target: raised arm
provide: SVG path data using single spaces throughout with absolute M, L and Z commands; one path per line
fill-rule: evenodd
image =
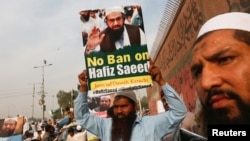
M 158 128 L 162 130 L 162 135 L 165 135 L 169 133 L 174 131 L 179 125 L 184 118 L 187 112 L 187 110 L 183 101 L 180 97 L 178 93 L 163 79 L 160 69 L 156 66 L 154 64 L 151 60 L 150 63 L 149 72 L 151 75 L 152 79 L 158 83 L 161 87 L 162 90 L 164 94 L 164 96 L 168 104 L 169 108 L 166 112 L 155 117 L 156 118 L 158 118 L 154 120 L 158 122 Z
M 88 98 L 87 94 L 88 92 L 87 77 L 87 73 L 85 69 L 81 74 L 78 75 L 78 79 L 80 84 L 79 92 L 77 97 L 74 101 L 74 110 L 75 118 L 78 124 L 79 124 L 92 133 L 99 136 L 100 137 L 102 137 L 102 129 L 104 118 L 96 116 L 92 113 L 90 113 L 88 105 Z

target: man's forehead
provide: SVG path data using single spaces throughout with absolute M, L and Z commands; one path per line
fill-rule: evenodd
M 107 16 L 108 19 L 120 17 L 122 16 L 122 13 L 120 12 L 113 12 Z
M 119 96 L 116 96 L 113 102 L 114 104 L 119 103 L 129 103 L 129 98 L 125 96 L 121 96 L 123 95 Z
M 193 46 L 192 50 L 192 54 L 198 51 L 205 52 L 207 53 L 208 50 L 215 50 L 220 49 L 221 51 L 221 48 L 229 46 L 234 42 L 237 41 L 234 37 L 235 30 L 231 29 L 220 29 L 222 30 L 218 30 L 212 31 L 207 33 L 198 40 L 197 40 Z

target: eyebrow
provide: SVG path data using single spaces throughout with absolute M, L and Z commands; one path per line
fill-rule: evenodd
M 215 53 L 210 56 L 206 57 L 207 60 L 212 60 L 216 59 L 231 49 L 227 48 L 226 49 L 222 49 Z
M 231 49 L 229 48 L 225 48 L 227 49 L 222 49 L 215 53 L 210 56 L 204 58 L 208 59 L 206 60 L 212 61 L 218 59 L 219 57 Z M 201 69 L 203 65 L 199 63 L 191 63 L 191 72 L 192 72 L 198 69 Z

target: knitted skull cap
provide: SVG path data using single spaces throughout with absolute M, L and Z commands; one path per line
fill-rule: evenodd
M 137 99 L 135 93 L 132 91 L 120 91 L 122 92 L 118 92 L 115 96 L 115 100 L 117 96 L 124 96 L 130 99 L 136 103 L 137 103 Z

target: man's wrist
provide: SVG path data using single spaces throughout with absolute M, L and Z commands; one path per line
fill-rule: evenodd
M 79 89 L 80 92 L 87 92 L 88 91 L 87 86 L 85 86 L 81 85 Z
M 86 45 L 86 48 L 85 53 L 89 54 L 90 53 L 94 51 L 93 47 L 91 47 L 88 45 Z
M 92 52 L 94 50 L 92 50 L 88 48 L 86 48 L 85 53 L 88 54 Z
M 156 82 L 161 86 L 162 86 L 166 84 L 166 81 L 162 79 Z

